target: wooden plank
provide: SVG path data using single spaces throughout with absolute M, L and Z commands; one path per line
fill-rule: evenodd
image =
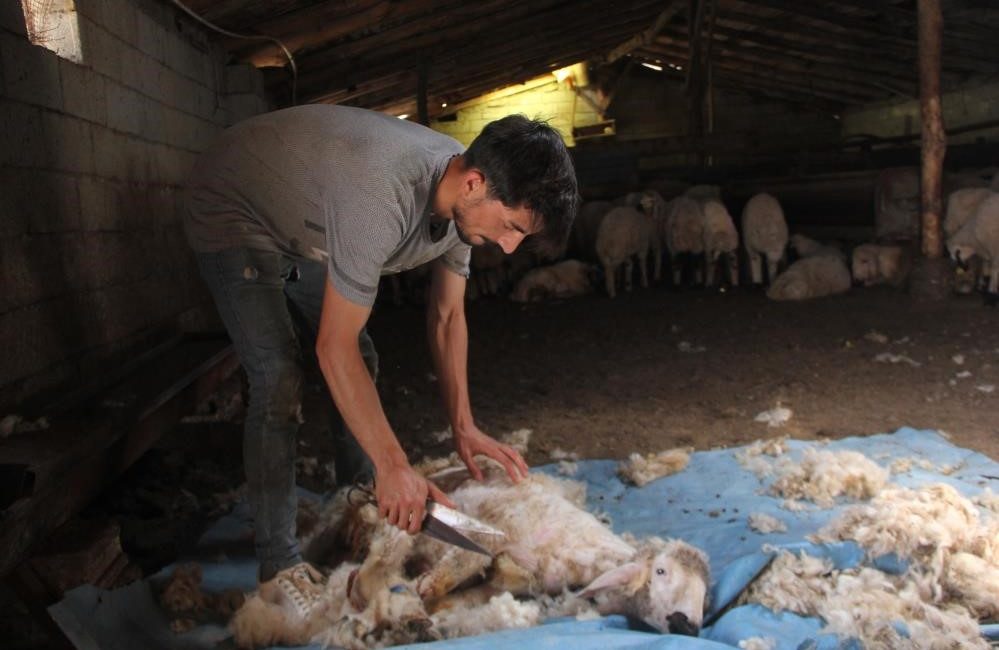
M 676 15 L 684 8 L 685 0 L 671 0 L 667 6 L 657 17 L 653 25 L 611 50 L 603 59 L 603 63 L 609 64 L 614 62 L 636 49 L 651 43 L 672 19 Z
M 0 452 L 7 461 L 28 464 L 35 480 L 33 493 L 9 506 L 3 513 L 3 525 L 0 529 L 0 575 L 4 575 L 28 555 L 33 546 L 66 521 L 126 469 L 164 433 L 172 428 L 239 365 L 227 339 L 185 341 L 109 390 L 89 412 L 68 412 L 52 420 L 50 429 L 41 433 L 6 438 L 0 446 Z

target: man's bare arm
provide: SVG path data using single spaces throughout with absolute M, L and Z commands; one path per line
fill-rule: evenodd
M 514 481 L 519 481 L 528 471 L 527 464 L 516 450 L 493 439 L 479 429 L 473 420 L 468 389 L 467 374 L 468 335 L 464 309 L 465 278 L 450 270 L 438 260 L 433 265 L 430 294 L 427 310 L 427 326 L 430 349 L 438 376 L 442 400 L 453 431 L 458 452 L 474 477 L 481 480 L 481 470 L 474 462 L 474 455 L 482 454 L 499 462 Z
M 413 470 L 386 417 L 374 384 L 363 361 L 358 342 L 360 333 L 370 314 L 370 309 L 351 302 L 337 292 L 327 279 L 316 348 L 321 369 L 335 403 L 347 426 L 372 461 L 375 468 L 376 490 L 380 513 L 392 524 L 416 533 L 422 521 L 428 496 L 450 506 L 448 498 L 428 481 Z

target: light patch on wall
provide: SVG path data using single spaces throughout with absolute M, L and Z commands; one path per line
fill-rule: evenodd
M 47 48 L 63 58 L 79 63 L 83 61 L 79 29 L 79 23 L 74 0 L 20 0 L 30 41 L 34 44 Z

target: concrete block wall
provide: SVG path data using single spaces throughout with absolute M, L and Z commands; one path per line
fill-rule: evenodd
M 440 132 L 450 135 L 467 146 L 480 132 L 487 123 L 511 114 L 524 114 L 530 118 L 546 120 L 561 133 L 568 146 L 574 146 L 572 127 L 592 124 L 600 120 L 595 110 L 581 98 L 577 98 L 572 88 L 565 83 L 559 83 L 551 76 L 551 81 L 520 92 L 493 99 L 485 98 L 479 102 L 474 102 L 458 111 L 456 121 L 433 121 L 431 127 Z
M 29 41 L 20 2 L 6 0 L 0 3 L 0 279 L 0 338 L 7 352 L 0 368 L 0 412 L 15 412 L 21 404 L 64 386 L 86 384 L 149 343 L 184 325 L 210 323 L 213 312 L 180 228 L 178 202 L 183 183 L 197 155 L 228 124 L 268 109 L 259 73 L 248 66 L 228 66 L 203 29 L 177 16 L 171 4 L 157 0 L 76 0 L 82 57 L 78 64 Z
M 919 99 L 883 102 L 845 111 L 843 117 L 843 136 L 866 134 L 883 137 L 916 136 L 917 142 L 921 132 L 921 115 Z M 994 121 L 999 114 L 999 81 L 984 84 L 979 83 L 942 94 L 941 101 L 945 129 L 953 130 L 965 126 Z M 999 128 L 993 127 L 959 134 L 948 133 L 947 144 L 958 144 L 973 143 L 980 140 L 987 142 L 999 142 Z

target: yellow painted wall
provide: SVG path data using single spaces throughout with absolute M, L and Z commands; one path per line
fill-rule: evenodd
M 576 95 L 568 83 L 558 83 L 553 76 L 549 82 L 525 84 L 525 90 L 518 92 L 515 86 L 467 103 L 458 110 L 456 121 L 432 121 L 431 127 L 440 132 L 450 135 L 467 146 L 480 132 L 487 123 L 510 114 L 523 114 L 530 118 L 546 120 L 561 133 L 568 146 L 574 146 L 572 128 L 600 122 L 600 117 L 592 106 Z

